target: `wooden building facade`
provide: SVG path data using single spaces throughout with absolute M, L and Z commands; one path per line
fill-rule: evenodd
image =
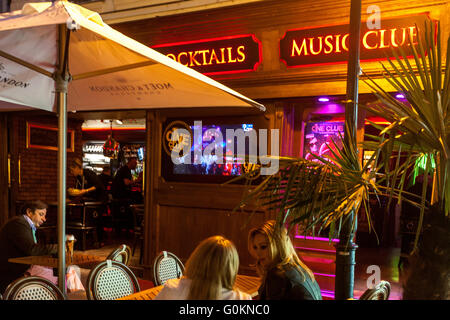
M 347 72 L 346 55 L 350 6 L 350 1 L 320 1 L 276 0 L 257 2 L 171 16 L 132 21 L 111 25 L 116 29 L 128 36 L 201 72 L 245 95 L 264 104 L 268 108 L 265 113 L 253 109 L 222 108 L 139 111 L 138 116 L 146 117 L 146 122 L 145 221 L 145 243 L 144 266 L 150 275 L 154 257 L 162 250 L 175 252 L 184 262 L 200 240 L 212 235 L 221 234 L 236 243 L 241 261 L 241 273 L 251 272 L 252 260 L 247 249 L 247 231 L 272 216 L 260 208 L 246 208 L 232 212 L 239 204 L 244 188 L 241 184 L 227 184 L 211 181 L 205 182 L 195 176 L 172 180 L 166 177 L 163 142 L 165 126 L 168 122 L 178 120 L 191 124 L 197 119 L 208 125 L 225 124 L 231 125 L 252 124 L 255 129 L 278 129 L 280 133 L 280 155 L 293 156 L 304 156 L 309 142 L 306 130 L 311 122 L 343 123 Z M 408 33 L 416 37 L 415 24 L 419 26 L 427 17 L 440 21 L 443 36 L 448 37 L 450 20 L 450 2 L 442 0 L 380 1 L 363 1 L 361 36 L 362 40 L 361 66 L 366 74 L 381 80 L 381 67 L 380 62 L 391 42 L 407 46 Z M 22 193 L 14 186 L 17 169 L 18 152 L 24 142 L 20 137 L 19 123 L 26 123 L 27 114 L 1 113 L 0 118 L 0 176 L 2 188 L 0 203 L 2 210 L 0 222 L 6 221 L 11 200 Z M 136 117 L 136 112 L 120 116 L 98 112 L 72 114 L 73 130 L 79 130 L 79 120 L 91 119 Z M 360 80 L 360 103 L 374 101 L 369 88 Z M 363 135 L 365 115 L 361 111 L 359 136 Z M 75 152 L 79 152 L 81 135 L 75 135 Z M 12 164 L 12 170 L 7 171 L 8 153 Z M 8 172 L 12 173 L 12 186 L 8 187 Z M 317 100 L 325 96 L 330 100 L 325 104 Z M 28 168 L 22 168 L 22 174 L 29 175 Z M 41 196 L 37 192 L 29 196 Z M 4 128 L 9 124 L 10 130 Z
M 345 54 L 349 20 L 350 1 L 287 1 L 265 1 L 193 13 L 114 24 L 114 28 L 176 60 L 197 70 L 249 97 L 263 103 L 268 109 L 263 115 L 248 113 L 249 121 L 263 123 L 270 129 L 280 129 L 280 155 L 305 156 L 307 139 L 305 132 L 308 122 L 314 121 L 343 122 L 347 69 Z M 169 182 L 161 176 L 161 134 L 164 129 L 160 125 L 168 118 L 201 120 L 207 117 L 203 112 L 173 113 L 174 117 L 163 111 L 151 112 L 147 115 L 151 132 L 148 143 L 155 146 L 150 157 L 152 171 L 147 173 L 152 189 L 146 196 L 148 245 L 145 260 L 148 265 L 159 250 L 174 250 L 184 260 L 200 240 L 210 235 L 221 233 L 236 242 L 244 269 L 252 262 L 246 250 L 246 233 L 249 227 L 271 217 L 268 212 L 258 211 L 251 218 L 248 227 L 241 228 L 249 217 L 249 211 L 230 213 L 241 200 L 243 186 L 188 182 Z M 427 18 L 440 21 L 444 38 L 449 33 L 450 5 L 448 1 L 362 1 L 361 50 L 361 67 L 367 75 L 380 80 L 383 86 L 388 86 L 382 81 L 380 60 L 384 59 L 390 43 L 407 46 L 408 32 L 415 39 L 415 23 L 420 27 Z M 211 110 L 211 116 L 217 121 L 232 123 L 236 116 L 224 110 Z M 360 80 L 360 102 L 364 103 L 375 100 L 368 87 Z M 359 138 L 363 137 L 365 113 L 360 112 Z M 319 103 L 318 98 L 325 96 L 330 99 L 328 104 Z

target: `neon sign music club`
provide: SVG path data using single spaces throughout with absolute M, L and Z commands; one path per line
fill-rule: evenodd
M 316 123 L 314 123 L 311 128 L 311 132 L 315 134 L 337 134 L 338 132 L 343 133 L 344 131 L 344 124 L 342 123 L 321 122 L 320 122 Z
M 280 59 L 289 67 L 297 67 L 321 64 L 344 63 L 348 60 L 349 42 L 349 25 L 338 25 L 315 28 L 292 30 L 288 30 L 280 41 Z M 410 49 L 409 38 L 411 37 L 413 44 L 417 44 L 418 30 L 416 26 L 422 27 L 427 16 L 426 14 L 381 20 L 381 29 L 368 29 L 366 23 L 361 24 L 360 60 L 366 61 L 386 59 L 386 56 L 392 56 L 390 47 L 402 47 L 408 55 L 412 55 L 412 50 Z

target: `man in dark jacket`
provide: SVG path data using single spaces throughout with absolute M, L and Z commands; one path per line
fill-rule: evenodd
M 95 210 L 91 212 L 92 216 L 87 219 L 93 218 L 97 230 L 98 241 L 101 243 L 103 239 L 103 228 L 104 226 L 103 215 L 106 211 L 106 204 L 108 200 L 108 196 L 104 184 L 96 173 L 90 169 L 84 168 L 80 159 L 75 159 L 69 167 L 70 172 L 77 180 L 77 188 L 75 189 L 69 188 L 69 195 L 80 197 L 86 202 L 92 201 L 101 202 L 102 204 Z
M 46 220 L 47 205 L 41 201 L 36 201 L 26 202 L 23 214 L 12 218 L 0 229 L 0 293 L 3 293 L 7 286 L 16 279 L 21 277 L 30 267 L 30 265 L 21 264 L 8 262 L 8 259 L 17 257 L 47 255 L 57 253 L 57 245 L 41 245 L 37 244 L 36 235 L 36 229 L 40 227 Z
M 105 202 L 107 201 L 107 196 L 104 185 L 101 180 L 96 173 L 89 169 L 83 167 L 82 163 L 80 159 L 75 159 L 69 167 L 70 173 L 77 178 L 77 188 L 75 189 L 69 188 L 69 194 L 76 191 L 76 195 L 91 198 L 96 201 Z
M 131 157 L 128 161 L 126 165 L 122 166 L 116 173 L 113 180 L 112 185 L 112 194 L 114 199 L 126 199 L 132 203 L 143 203 L 143 198 L 141 192 L 132 191 L 131 188 L 134 185 L 141 182 L 141 179 L 133 180 L 131 170 L 135 170 L 137 165 L 137 157 Z

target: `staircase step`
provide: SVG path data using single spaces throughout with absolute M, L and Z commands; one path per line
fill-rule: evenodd
M 335 279 L 334 275 L 330 275 L 317 273 L 314 273 L 315 278 L 319 286 L 322 290 L 330 290 L 330 291 L 334 290 L 335 284 Z
M 302 256 L 302 261 L 314 272 L 322 273 L 327 274 L 335 274 L 335 263 L 326 263 L 315 261 L 311 261 L 303 257 Z

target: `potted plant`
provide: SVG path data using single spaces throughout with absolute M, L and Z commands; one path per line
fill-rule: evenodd
M 280 158 L 280 169 L 277 174 L 265 177 L 261 183 L 244 194 L 240 207 L 254 201 L 274 212 L 279 226 L 286 225 L 291 229 L 300 224 L 305 232 L 327 230 L 331 239 L 338 237 L 345 220 L 352 218 L 352 229 L 345 232 L 354 233 L 357 217 L 353 218 L 364 205 L 370 230 L 371 218 L 367 203 L 370 196 L 385 196 L 414 204 L 420 207 L 421 211 L 414 250 L 410 258 L 410 275 L 404 287 L 404 299 L 446 299 L 448 290 L 449 264 L 450 158 L 450 69 L 448 63 L 450 59 L 450 37 L 447 42 L 446 67 L 443 66 L 439 25 L 436 31 L 428 21 L 422 36 L 418 35 L 418 46 L 411 45 L 415 62 L 413 67 L 401 48 L 393 50 L 395 59 L 388 60 L 391 70 L 383 65 L 385 79 L 393 86 L 394 90 L 404 94 L 408 102 L 400 102 L 370 78 L 366 80 L 381 103 L 362 106 L 367 110 L 388 120 L 392 124 L 382 129 L 380 137 L 372 137 L 375 141 L 363 143 L 364 148 L 375 151 L 370 159 L 362 166 L 355 142 L 348 138 L 343 140 L 343 148 L 338 148 L 334 142 L 329 146 L 331 157 L 316 157 L 317 162 L 298 158 Z M 421 199 L 403 189 L 410 170 L 418 159 L 426 156 L 424 185 Z M 426 199 L 426 190 L 429 173 L 433 178 L 433 199 Z M 396 160 L 395 169 L 389 170 L 388 161 L 402 153 L 407 155 L 405 161 Z M 423 236 L 419 242 L 420 230 Z
M 444 63 L 442 56 L 441 36 L 439 22 L 426 21 L 422 35 L 418 33 L 418 46 L 412 46 L 412 38 L 409 39 L 415 63 L 410 63 L 402 49 L 394 50 L 395 60 L 388 60 L 392 71 L 383 66 L 385 73 L 384 77 L 396 91 L 401 92 L 408 102 L 403 102 L 395 98 L 369 78 L 367 82 L 381 103 L 364 106 L 368 111 L 381 116 L 392 123 L 384 129 L 378 143 L 366 144 L 365 147 L 380 151 L 384 159 L 389 159 L 393 152 L 407 154 L 402 165 L 397 165 L 394 170 L 386 173 L 392 189 L 397 188 L 400 192 L 400 199 L 407 175 L 420 159 L 424 159 L 424 175 L 420 205 L 420 216 L 413 250 L 410 256 L 408 275 L 404 288 L 403 299 L 446 299 L 448 295 L 448 287 L 450 266 L 450 119 L 450 36 L 447 40 L 447 50 Z M 432 192 L 431 199 L 426 199 L 428 184 L 432 184 Z

